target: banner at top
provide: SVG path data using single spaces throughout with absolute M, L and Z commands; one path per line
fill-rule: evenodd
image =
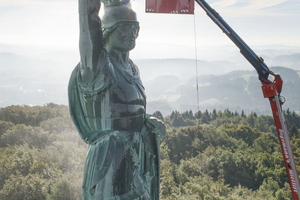
M 194 0 L 146 0 L 146 12 L 149 13 L 162 13 L 181 14 L 194 14 Z

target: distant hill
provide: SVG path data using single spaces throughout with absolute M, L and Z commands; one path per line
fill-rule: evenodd
M 254 71 L 235 71 L 222 75 L 202 75 L 198 76 L 198 82 L 199 106 L 200 110 L 212 110 L 215 108 L 218 110 L 223 110 L 228 108 L 240 112 L 243 110 L 247 113 L 254 111 L 260 114 L 271 114 L 271 112 L 268 100 L 263 98 L 260 81 L 258 80 L 256 72 Z M 149 82 L 145 83 L 147 91 L 149 91 L 151 95 L 148 99 L 149 103 L 153 101 L 152 106 L 155 107 L 155 104 L 168 103 L 168 109 L 164 110 L 163 107 L 160 111 L 165 115 L 169 115 L 169 107 L 171 106 L 173 110 L 177 110 L 181 112 L 188 110 L 197 111 L 197 98 L 196 79 L 193 78 L 185 82 L 179 82 L 175 84 L 171 82 L 175 77 L 163 75 L 166 83 L 171 83 L 173 87 L 168 87 L 168 90 L 163 90 L 161 86 L 157 91 L 154 83 L 149 84 Z M 287 100 L 283 107 L 285 109 L 289 108 L 298 112 L 300 111 L 300 95 L 299 88 L 300 82 L 299 73 L 296 71 L 291 69 L 280 67 L 271 67 L 270 70 L 281 75 L 281 76 L 284 81 L 282 95 Z M 152 110 L 151 106 L 148 110 Z
M 243 109 L 248 113 L 255 110 L 258 113 L 269 113 L 269 108 L 268 101 L 263 99 L 260 87 L 260 83 L 254 70 L 240 70 L 239 66 L 234 62 L 223 60 L 209 62 L 202 60 L 196 61 L 192 59 L 142 59 L 134 61 L 139 67 L 143 83 L 144 83 L 148 100 L 147 110 L 150 114 L 159 109 L 165 115 L 169 114 L 174 110 L 182 111 L 191 110 L 194 112 L 198 109 L 197 102 L 196 77 L 196 65 L 198 77 L 199 108 L 202 110 L 209 109 L 224 109 L 228 108 L 239 111 Z M 36 58 L 21 56 L 11 53 L 0 53 L 1 74 L 0 85 L 0 107 L 4 107 L 12 105 L 44 105 L 50 102 L 67 105 L 67 88 L 69 77 L 78 60 L 75 54 L 64 52 L 50 52 L 41 54 Z M 298 99 L 300 99 L 298 85 L 300 86 L 298 70 L 280 67 L 271 67 L 272 71 L 281 75 L 284 81 L 284 88 L 282 94 L 287 100 L 285 106 L 290 108 L 296 111 L 300 111 Z M 298 63 L 300 54 L 293 54 L 289 55 L 277 55 L 274 58 L 274 63 Z M 273 58 L 267 57 L 268 61 Z
M 142 73 L 141 73 L 143 80 L 149 80 L 154 78 L 160 74 L 167 75 L 175 75 L 179 77 L 183 80 L 189 79 L 194 76 L 195 76 L 196 72 L 196 65 L 198 68 L 198 75 L 204 75 L 213 74 L 218 75 L 227 73 L 234 70 L 238 70 L 238 68 L 233 62 L 222 60 L 210 62 L 202 60 L 197 61 L 192 59 L 141 59 L 139 60 L 133 60 L 137 65 Z
M 277 56 L 274 58 L 272 63 L 275 65 L 284 66 L 290 66 L 288 67 L 296 70 L 298 70 L 300 67 L 300 53 L 296 54 L 286 55 L 281 55 Z

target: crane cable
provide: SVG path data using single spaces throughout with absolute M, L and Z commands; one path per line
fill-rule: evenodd
M 199 114 L 200 109 L 199 108 L 199 97 L 198 82 L 198 65 L 197 50 L 197 40 L 196 25 L 195 12 L 193 16 L 194 20 L 194 44 L 195 50 L 194 48 L 195 58 L 196 74 L 196 83 L 197 99 L 197 111 Z M 197 125 L 199 125 L 199 122 L 197 122 Z
M 196 75 L 196 86 L 197 102 L 197 126 L 199 126 L 199 121 L 198 117 L 200 109 L 199 106 L 199 91 L 198 74 L 198 58 L 197 53 L 198 55 L 197 50 L 197 38 L 196 23 L 195 10 L 193 15 L 194 23 L 194 47 L 195 59 Z M 202 196 L 202 200 L 204 199 L 203 192 L 203 185 L 204 185 L 203 181 L 204 177 L 202 177 L 201 186 L 202 190 L 201 195 Z M 202 175 L 202 169 L 200 166 L 200 172 Z

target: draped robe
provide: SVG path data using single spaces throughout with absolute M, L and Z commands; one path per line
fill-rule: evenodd
M 160 172 L 159 155 L 159 136 L 151 132 L 151 128 L 145 127 L 145 121 L 150 119 L 146 112 L 146 97 L 137 66 L 130 60 L 128 70 L 113 58 L 109 56 L 107 52 L 103 50 L 100 56 L 98 66 L 100 73 L 91 83 L 82 83 L 79 71 L 79 63 L 75 68 L 71 75 L 68 90 L 71 117 L 81 138 L 89 145 L 85 164 L 82 194 L 84 200 L 112 200 L 116 199 L 125 200 L 159 200 L 159 176 Z

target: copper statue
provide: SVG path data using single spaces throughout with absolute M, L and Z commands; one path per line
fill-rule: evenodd
M 135 42 L 139 32 L 139 25 L 136 14 L 131 8 L 129 0 L 122 1 L 118 0 L 103 0 L 104 8 L 104 16 L 100 20 L 99 13 L 101 4 L 100 0 L 79 0 L 79 17 L 80 37 L 79 41 L 80 61 L 72 73 L 68 87 L 70 114 L 80 136 L 89 145 L 84 172 L 82 195 L 84 200 L 159 200 L 159 182 L 160 166 L 159 139 L 165 135 L 165 126 L 161 121 L 146 114 L 146 94 L 140 76 L 138 68 L 129 57 L 129 51 L 135 47 Z

